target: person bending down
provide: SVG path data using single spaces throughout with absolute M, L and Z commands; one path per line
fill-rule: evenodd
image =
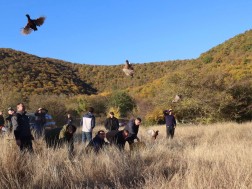
M 75 126 L 71 124 L 67 124 L 63 126 L 63 127 L 51 129 L 52 130 L 47 130 L 45 133 L 45 139 L 47 147 L 53 147 L 54 149 L 62 147 L 65 144 L 67 144 L 69 154 L 72 154 L 74 149 L 74 134 L 76 131 L 76 126 Z

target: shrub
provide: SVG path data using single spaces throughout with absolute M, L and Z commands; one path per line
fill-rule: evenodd
M 120 91 L 112 94 L 109 99 L 108 105 L 109 109 L 110 107 L 119 108 L 120 114 L 121 116 L 125 116 L 130 112 L 131 112 L 136 105 L 135 106 L 135 102 L 133 98 L 125 92 Z

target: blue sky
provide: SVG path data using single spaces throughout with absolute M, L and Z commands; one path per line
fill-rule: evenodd
M 0 22 L 1 26 L 0 35 L 0 48 L 10 48 L 22 51 L 42 57 L 49 57 L 77 63 L 104 65 L 111 65 L 122 64 L 127 59 L 134 63 L 144 63 L 158 61 L 177 60 L 197 58 L 200 54 L 221 43 L 247 30 L 251 29 L 252 23 L 252 1 L 248 0 L 180 0 L 173 1 L 165 0 L 79 0 L 73 1 L 33 0 L 17 1 L 7 0 L 0 0 Z M 27 20 L 25 16 L 28 12 L 33 19 L 43 15 L 47 17 L 45 24 L 36 31 L 27 36 L 20 35 L 20 29 L 26 25 Z

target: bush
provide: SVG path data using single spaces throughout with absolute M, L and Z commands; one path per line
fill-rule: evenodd
M 251 121 L 252 113 L 252 107 L 251 109 L 252 103 L 252 91 L 251 82 L 246 82 L 242 83 L 238 83 L 234 85 L 227 90 L 227 94 L 231 96 L 230 100 L 227 104 L 222 107 L 220 111 L 221 111 L 222 116 L 228 120 L 232 120 L 238 122 Z
M 114 93 L 110 96 L 108 104 L 108 108 L 112 107 L 117 108 L 119 108 L 120 114 L 121 116 L 125 116 L 130 112 L 131 112 L 136 105 L 134 100 L 128 93 L 119 91 Z
M 165 123 L 164 120 L 163 110 L 158 108 L 155 109 L 151 112 L 147 113 L 147 115 L 145 117 L 145 123 L 148 125 L 159 124 L 163 124 Z

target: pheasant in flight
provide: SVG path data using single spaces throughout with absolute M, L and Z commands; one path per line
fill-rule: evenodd
M 128 60 L 126 60 L 125 65 L 123 69 L 123 72 L 128 76 L 129 76 L 133 77 L 134 73 L 134 70 L 132 64 L 130 64 Z
M 29 34 L 33 31 L 32 30 L 36 31 L 37 30 L 37 26 L 41 26 L 44 22 L 45 21 L 45 17 L 40 17 L 36 19 L 31 19 L 29 15 L 27 13 L 26 16 L 28 18 L 28 22 L 26 26 L 23 29 L 22 27 L 21 33 L 25 35 Z

